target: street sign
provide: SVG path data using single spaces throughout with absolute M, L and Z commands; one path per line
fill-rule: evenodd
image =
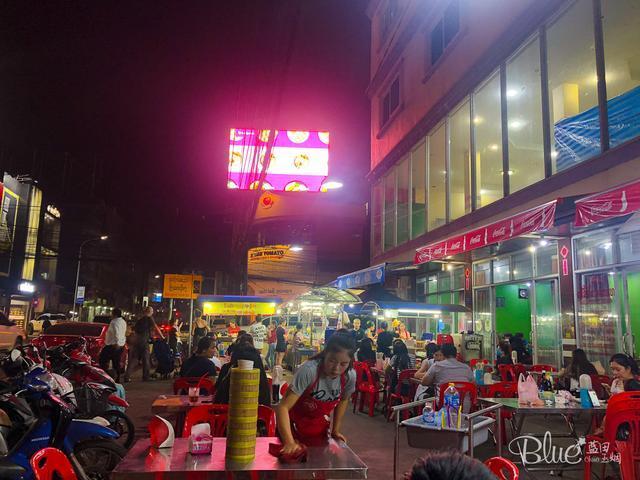
M 184 299 L 195 299 L 200 295 L 203 278 L 201 275 L 165 274 L 164 276 L 163 293 L 163 298 Z
M 82 305 L 84 303 L 85 297 L 85 286 L 78 286 L 77 289 L 77 293 L 76 302 L 74 303 Z

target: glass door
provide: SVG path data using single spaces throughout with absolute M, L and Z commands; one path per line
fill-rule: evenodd
M 636 358 L 640 352 L 640 271 L 624 271 L 622 274 L 622 279 L 624 300 L 623 304 L 624 332 L 624 340 L 623 344 L 624 352 Z
M 482 357 L 493 363 L 495 359 L 495 355 L 494 350 L 496 342 L 494 323 L 493 304 L 492 300 L 493 296 L 491 287 L 476 289 L 474 293 L 474 332 L 483 336 Z
M 557 279 L 535 280 L 533 322 L 533 344 L 534 362 L 538 364 L 549 364 L 557 367 L 561 366 L 561 356 L 562 342 L 560 318 Z

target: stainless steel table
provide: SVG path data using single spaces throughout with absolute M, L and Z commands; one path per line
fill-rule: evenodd
M 321 444 L 308 446 L 308 458 L 305 463 L 291 464 L 284 464 L 268 453 L 269 443 L 280 443 L 278 438 L 258 437 L 256 447 L 256 460 L 247 464 L 230 463 L 225 461 L 225 438 L 214 438 L 212 455 L 192 455 L 188 453 L 188 438 L 176 438 L 173 448 L 157 449 L 151 448 L 149 439 L 139 440 L 131 449 L 112 473 L 112 479 L 117 480 L 130 479 L 141 480 L 161 478 L 166 479 L 184 479 L 197 472 L 197 478 L 210 480 L 249 479 L 276 479 L 280 480 L 309 479 L 367 479 L 367 467 L 362 461 L 346 444 L 331 439 Z
M 570 430 L 569 434 L 554 433 L 549 430 L 543 434 L 535 433 L 526 433 L 525 435 L 529 437 L 540 438 L 547 436 L 551 438 L 566 438 L 566 437 L 578 439 L 586 436 L 593 422 L 594 416 L 602 416 L 607 412 L 605 403 L 598 407 L 582 407 L 580 403 L 572 402 L 565 406 L 555 405 L 538 405 L 520 404 L 517 398 L 478 398 L 479 402 L 491 404 L 499 404 L 502 409 L 507 409 L 515 414 L 515 422 L 512 424 L 514 432 L 514 438 L 522 435 L 522 431 L 526 417 L 534 415 L 559 415 L 563 417 Z M 522 466 L 528 471 L 566 470 L 575 465 L 570 465 L 559 463 L 545 463 L 544 466 L 537 466 L 533 467 L 525 465 Z M 573 420 L 574 415 L 584 414 L 582 413 L 590 414 L 590 420 L 587 429 L 584 433 L 577 433 L 575 427 Z M 502 457 L 502 442 L 498 442 L 498 455 Z M 550 429 L 558 423 L 549 421 Z

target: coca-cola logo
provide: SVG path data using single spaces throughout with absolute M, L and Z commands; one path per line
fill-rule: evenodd
M 590 207 L 590 210 L 595 213 L 600 212 L 608 212 L 612 210 L 613 208 L 613 201 L 608 201 L 600 205 L 595 205 Z
M 473 245 L 478 243 L 481 242 L 482 236 L 481 234 L 477 234 L 470 238 L 470 245 Z
M 450 244 L 450 249 L 457 249 L 461 248 L 461 241 L 457 241 L 457 242 Z
M 506 226 L 502 226 L 501 228 L 497 229 L 492 232 L 492 237 L 504 236 L 506 232 Z

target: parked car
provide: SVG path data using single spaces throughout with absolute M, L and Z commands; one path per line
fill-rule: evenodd
M 34 320 L 31 320 L 28 324 L 27 328 L 27 332 L 30 336 L 42 331 L 42 327 L 44 320 L 48 318 L 51 324 L 52 325 L 60 321 L 66 321 L 68 317 L 64 314 L 60 314 L 44 313 L 40 315 Z
M 47 348 L 68 343 L 82 336 L 87 341 L 87 352 L 91 357 L 94 363 L 98 363 L 100 353 L 105 344 L 105 338 L 108 325 L 103 323 L 83 322 L 71 322 L 70 321 L 57 323 L 51 326 L 48 330 L 32 340 L 32 344 L 40 349 Z M 128 351 L 126 344 L 121 356 L 121 369 L 126 366 Z
M 26 337 L 26 332 L 12 321 L 4 314 L 0 312 L 0 349 L 11 349 L 18 345 L 21 345 Z

